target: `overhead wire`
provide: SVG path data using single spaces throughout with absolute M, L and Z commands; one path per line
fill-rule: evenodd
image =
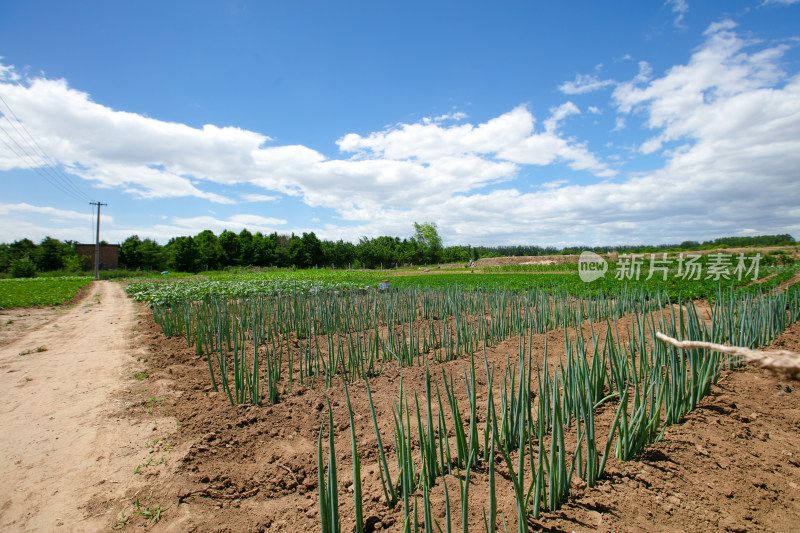
M 10 119 L 7 113 L 0 109 L 0 117 L 4 118 L 24 144 L 35 147 L 33 154 L 0 124 L 0 130 L 5 136 L 0 138 L 10 151 L 23 160 L 39 175 L 58 190 L 74 199 L 81 201 L 90 201 L 90 197 L 72 181 L 70 177 L 60 168 L 58 164 L 39 144 L 5 99 L 0 94 L 0 101 L 14 118 L 16 123 Z M 8 141 L 9 140 L 21 150 L 16 150 Z M 24 133 L 28 135 L 26 139 Z

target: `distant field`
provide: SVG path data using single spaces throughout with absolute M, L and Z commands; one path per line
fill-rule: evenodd
M 60 278 L 0 279 L 0 309 L 7 309 L 17 307 L 28 307 L 58 305 L 66 302 L 73 298 L 81 288 L 93 281 L 92 277 L 64 277 Z
M 728 279 L 707 279 L 705 273 L 698 279 L 682 279 L 674 269 L 669 271 L 665 281 L 660 274 L 647 281 L 648 271 L 644 267 L 638 279 L 617 279 L 614 273 L 618 266 L 612 263 L 607 274 L 599 280 L 584 284 L 575 269 L 571 272 L 554 272 L 543 269 L 506 272 L 498 269 L 453 271 L 433 268 L 428 271 L 354 271 L 317 269 L 307 270 L 225 273 L 213 272 L 177 280 L 150 281 L 146 280 L 128 284 L 127 293 L 136 300 L 151 303 L 190 299 L 196 300 L 212 294 L 228 297 L 242 297 L 250 295 L 376 288 L 380 280 L 387 280 L 392 289 L 457 287 L 465 290 L 486 289 L 501 289 L 517 291 L 533 288 L 558 288 L 577 294 L 604 292 L 609 294 L 625 287 L 663 293 L 671 298 L 714 299 L 720 289 L 761 290 L 786 281 L 796 274 L 799 265 L 762 267 L 758 273 L 758 280 L 766 280 L 760 284 L 753 284 L 752 275 Z

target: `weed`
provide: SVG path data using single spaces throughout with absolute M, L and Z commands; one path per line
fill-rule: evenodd
M 123 529 L 127 524 L 131 517 L 126 517 L 124 509 L 123 508 L 120 518 L 117 522 L 110 524 L 110 529 L 116 530 Z
M 17 355 L 22 356 L 28 355 L 32 353 L 40 353 L 48 350 L 49 349 L 45 346 L 40 346 L 34 349 L 29 349 L 19 353 L 20 354 Z
M 138 498 L 134 502 L 134 514 L 138 514 L 154 524 L 158 522 L 161 518 L 166 509 L 157 503 L 152 505 L 149 504 L 149 498 L 143 507 Z
M 151 455 L 149 458 L 142 463 L 134 467 L 133 474 L 139 474 L 142 468 L 146 468 L 152 465 L 158 465 L 166 463 L 166 459 L 164 455 L 157 459 L 156 459 L 155 455 Z

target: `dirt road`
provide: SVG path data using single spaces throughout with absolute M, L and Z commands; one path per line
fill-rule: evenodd
M 114 396 L 131 383 L 130 370 L 135 363 L 132 335 L 136 317 L 136 308 L 117 283 L 96 281 L 87 297 L 72 309 L 59 315 L 55 319 L 0 348 L 0 388 L 3 392 L 0 416 L 0 531 L 95 531 L 107 529 L 112 518 L 106 515 L 92 516 L 86 501 L 118 497 L 128 488 L 136 453 L 148 429 L 118 416 L 121 408 Z

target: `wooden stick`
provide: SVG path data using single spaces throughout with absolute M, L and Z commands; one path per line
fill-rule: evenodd
M 729 346 L 708 342 L 688 340 L 684 341 L 679 341 L 658 331 L 655 337 L 667 343 L 682 349 L 689 349 L 700 348 L 742 357 L 746 361 L 756 363 L 762 367 L 784 375 L 791 379 L 800 380 L 800 354 L 784 350 L 774 351 L 763 351 L 750 349 L 745 347 Z

